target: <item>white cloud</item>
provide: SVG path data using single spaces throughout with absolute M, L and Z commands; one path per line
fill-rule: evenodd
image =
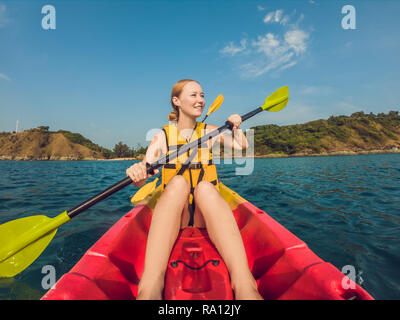
M 307 33 L 303 31 L 298 29 L 299 30 L 292 30 L 285 33 L 285 40 L 288 46 L 295 51 L 296 54 L 304 53 L 305 52 L 307 48 L 306 41 L 309 37 Z
M 257 5 L 257 10 L 259 11 L 263 11 L 267 8 L 262 7 L 261 5 Z
M 252 46 L 255 50 L 255 52 L 260 54 L 260 57 L 252 62 L 243 65 L 241 69 L 242 73 L 242 77 L 246 78 L 251 77 L 257 77 L 270 71 L 280 71 L 288 69 L 296 65 L 298 57 L 306 52 L 307 46 L 306 41 L 309 37 L 307 33 L 301 30 L 290 30 L 285 33 L 283 37 L 281 37 L 272 33 L 268 33 L 264 36 L 259 36 L 256 41 L 252 41 Z
M 293 54 L 289 52 L 279 56 L 277 56 L 271 59 L 264 59 L 256 60 L 250 63 L 246 64 L 241 67 L 242 74 L 240 75 L 244 78 L 251 78 L 260 76 L 270 71 L 277 70 L 281 70 L 282 68 L 287 69 L 294 62 L 289 62 L 292 58 Z
M 297 64 L 297 61 L 293 61 L 289 62 L 288 64 L 286 64 L 279 68 L 280 71 L 287 69 L 291 67 L 292 67 Z
M 283 10 L 277 10 L 275 11 L 270 12 L 264 17 L 263 22 L 266 23 L 279 23 L 283 25 L 286 25 L 289 21 L 290 17 L 287 15 L 283 16 Z
M 229 42 L 229 44 L 227 46 L 220 50 L 220 53 L 229 55 L 233 56 L 240 52 L 244 51 L 246 49 L 247 43 L 247 39 L 242 39 L 240 42 L 240 46 L 236 46 L 232 43 L 234 42 Z
M 278 39 L 276 39 L 274 34 L 270 33 L 269 33 L 264 36 L 265 37 L 258 36 L 258 40 L 257 41 L 253 41 L 252 45 L 257 48 L 257 52 L 263 52 L 264 54 L 268 56 L 272 56 L 280 53 L 280 43 Z
M 265 16 L 263 21 L 264 23 L 268 23 L 273 21 L 274 14 L 275 13 L 271 12 L 269 13 Z
M 0 73 L 0 79 L 3 79 L 7 81 L 11 81 L 10 78 L 6 75 L 2 73 Z
M 303 30 L 299 27 L 299 23 L 303 20 L 304 15 L 300 13 L 300 18 L 294 23 L 287 25 L 290 16 L 284 14 L 284 10 L 277 10 L 268 13 L 264 18 L 264 23 L 279 23 L 282 30 L 275 33 L 269 32 L 264 35 L 258 37 L 254 40 L 250 40 L 249 43 L 243 38 L 238 46 L 231 42 L 219 52 L 233 56 L 241 53 L 246 52 L 246 58 L 250 59 L 239 67 L 241 73 L 241 77 L 246 78 L 251 78 L 260 76 L 268 72 L 281 71 L 286 70 L 296 65 L 307 52 L 308 45 L 308 41 L 310 37 L 309 33 Z
M 281 10 L 277 10 L 275 11 L 269 12 L 264 18 L 264 23 L 270 23 L 279 22 L 281 18 L 283 11 Z

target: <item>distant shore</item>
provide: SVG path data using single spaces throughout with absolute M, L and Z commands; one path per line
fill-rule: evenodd
M 39 158 L 35 158 L 28 156 L 23 157 L 19 156 L 10 156 L 0 155 L 0 162 L 1 160 L 8 161 L 118 161 L 135 160 L 139 160 L 143 159 L 143 157 L 133 158 L 119 158 L 107 159 L 95 158 L 89 157 L 91 158 L 84 157 L 80 158 L 74 157 L 59 157 Z
M 298 153 L 289 155 L 287 154 L 275 154 L 257 155 L 245 157 L 246 156 L 236 158 L 280 158 L 303 157 L 313 157 L 334 156 L 357 155 L 381 154 L 393 154 L 400 153 L 400 148 L 392 148 L 394 149 L 382 150 L 372 150 L 350 151 L 346 150 L 342 151 L 337 151 L 326 153 L 328 152 L 322 153 Z M 99 159 L 98 161 L 118 161 L 137 160 L 141 160 L 143 159 L 131 158 L 117 158 L 113 159 L 107 159 L 103 160 Z M 214 157 L 214 159 L 224 159 L 235 158 L 231 156 L 226 157 Z
M 318 153 L 306 153 L 284 154 L 272 154 L 237 157 L 238 158 L 281 158 L 304 157 L 312 157 L 335 156 L 362 155 L 381 154 L 393 154 L 400 153 L 400 148 L 392 148 L 394 149 L 382 150 L 367 150 L 351 151 L 347 150 L 330 152 Z M 0 155 L 0 160 L 17 161 L 133 161 L 142 160 L 144 157 L 139 157 L 131 158 L 127 157 L 123 158 L 104 159 L 88 158 L 82 158 L 80 159 L 72 157 L 59 157 L 41 158 L 35 159 L 28 156 L 24 157 L 16 157 L 10 156 Z M 233 158 L 235 157 L 229 156 L 221 157 L 213 157 L 216 159 L 226 159 Z
M 394 149 L 382 150 L 370 150 L 350 151 L 346 150 L 342 151 L 327 152 L 321 153 L 297 153 L 289 155 L 285 154 L 277 154 L 259 155 L 255 155 L 254 158 L 278 158 L 301 157 L 310 157 L 333 156 L 339 156 L 356 155 L 360 155 L 383 154 L 393 154 L 400 153 L 400 148 L 392 148 Z

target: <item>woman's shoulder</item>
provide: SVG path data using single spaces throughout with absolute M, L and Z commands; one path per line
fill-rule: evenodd
M 155 138 L 155 139 L 161 142 L 165 142 L 166 134 L 165 130 L 168 128 L 164 127 L 154 136 Z
M 152 161 L 155 161 L 159 159 L 161 155 L 165 154 L 167 149 L 166 139 L 163 130 L 160 130 L 155 134 L 151 140 L 146 153 L 146 157 Z
M 166 140 L 165 135 L 164 128 L 158 129 L 156 133 L 152 135 L 149 146 L 152 145 L 157 145 L 160 147 L 164 145 Z

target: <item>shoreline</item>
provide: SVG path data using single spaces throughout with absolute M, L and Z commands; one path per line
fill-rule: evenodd
M 270 158 L 285 158 L 308 157 L 340 156 L 368 155 L 375 154 L 400 154 L 400 148 L 394 148 L 387 150 L 372 150 L 350 151 L 347 150 L 330 152 L 320 153 L 298 153 L 289 155 L 287 154 L 272 154 L 236 157 L 232 156 L 222 157 L 214 157 L 214 159 L 224 159 L 247 158 L 253 158 L 257 159 Z M 66 161 L 135 161 L 142 160 L 144 157 L 130 158 L 99 159 L 93 158 L 85 158 L 79 159 L 72 157 L 62 157 L 50 159 L 44 158 L 33 159 L 29 157 L 17 157 L 0 155 L 0 161 Z
M 347 156 L 362 155 L 385 154 L 398 154 L 400 153 L 400 149 L 398 148 L 393 148 L 395 149 L 383 150 L 373 150 L 351 151 L 346 150 L 342 151 L 338 151 L 321 153 L 298 153 L 290 155 L 284 154 L 276 154 L 260 155 L 256 155 L 252 157 L 254 158 L 285 158 L 308 157 L 313 157 L 336 156 Z

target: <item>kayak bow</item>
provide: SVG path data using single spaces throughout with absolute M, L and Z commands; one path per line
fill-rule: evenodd
M 238 224 L 247 254 L 249 266 L 257 282 L 259 291 L 264 299 L 323 299 L 334 300 L 355 299 L 366 300 L 373 299 L 365 290 L 348 278 L 330 263 L 324 261 L 309 249 L 307 245 L 263 211 L 253 205 L 221 183 L 220 193 L 230 206 Z M 143 272 L 146 242 L 151 220 L 151 213 L 161 193 L 160 186 L 141 203 L 124 216 L 102 237 L 89 249 L 78 263 L 66 274 L 43 296 L 42 300 L 63 299 L 136 299 L 139 280 Z M 234 298 L 227 268 L 209 238 L 206 230 L 188 226 L 180 232 L 171 254 L 165 278 L 164 299 L 168 300 L 179 299 L 207 299 L 218 300 Z M 346 286 L 342 285 L 345 280 Z

